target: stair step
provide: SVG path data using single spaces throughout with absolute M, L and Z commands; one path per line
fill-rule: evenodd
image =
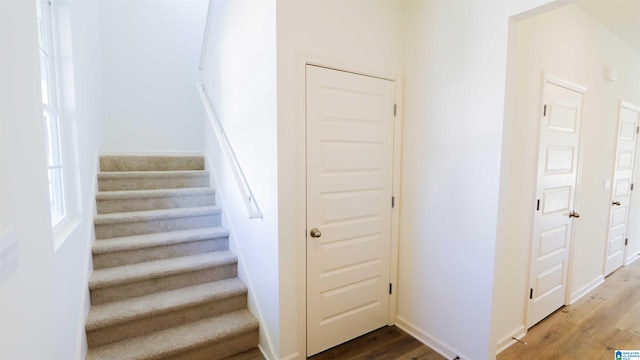
M 156 233 L 217 226 L 221 225 L 221 208 L 216 206 L 203 206 L 201 207 L 141 211 L 95 215 L 94 223 L 95 233 L 96 239 L 104 239 L 118 237 Z
M 98 173 L 98 185 L 99 191 L 143 190 L 202 187 L 209 187 L 209 171 L 195 170 L 190 171 L 138 171 L 116 172 L 102 172 Z
M 94 269 L 99 269 L 170 258 L 179 257 L 229 249 L 228 240 L 229 233 L 224 227 L 211 227 L 162 233 L 149 234 L 98 240 L 94 242 L 92 249 Z
M 100 156 L 100 170 L 104 172 L 109 171 L 160 171 L 183 170 L 204 170 L 204 156 Z
M 209 317 L 246 308 L 246 301 L 247 287 L 238 277 L 223 280 L 152 294 L 130 299 L 93 306 L 88 315 L 85 326 L 88 344 L 90 348 L 160 330 Z
M 149 210 L 188 207 L 215 205 L 215 190 L 211 188 L 180 188 L 178 189 L 131 190 L 123 191 L 112 191 L 100 192 L 96 195 L 97 209 L 98 214 Z
M 221 359 L 254 348 L 258 340 L 258 323 L 253 315 L 247 310 L 237 311 L 158 331 L 148 334 L 90 349 L 87 355 L 86 360 L 105 360 L 117 359 L 121 360 L 138 359 L 159 359 L 163 358 L 196 360 L 205 359 L 212 360 Z
M 96 305 L 108 302 L 121 300 L 174 289 L 230 278 L 237 276 L 237 257 L 229 251 L 217 251 L 209 253 L 154 261 L 109 268 L 94 270 L 89 280 L 90 297 L 92 305 Z

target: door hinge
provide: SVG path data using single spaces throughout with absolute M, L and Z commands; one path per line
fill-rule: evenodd
M 393 113 L 395 117 L 397 114 L 397 104 L 394 104 L 394 108 Z
M 630 190 L 633 191 L 634 189 L 634 183 L 631 183 Z
M 392 283 L 389 283 L 389 294 L 392 294 Z
M 539 199 L 537 200 L 536 211 L 538 211 L 540 210 L 540 201 Z
M 627 246 L 628 244 L 628 238 L 625 238 L 625 242 L 624 245 Z
M 531 300 L 533 297 L 533 288 L 530 288 L 530 292 L 529 297 Z
M 391 203 L 392 208 L 396 207 L 395 206 L 395 196 L 392 196 Z
M 640 133 L 640 126 L 637 126 L 636 129 L 636 133 Z
M 545 103 L 543 111 L 543 117 L 547 115 L 547 106 Z

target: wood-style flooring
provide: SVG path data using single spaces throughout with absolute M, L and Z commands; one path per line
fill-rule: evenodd
M 560 309 L 530 329 L 525 337 L 521 339 L 529 345 L 517 343 L 508 348 L 497 357 L 498 360 L 527 359 L 553 360 L 586 359 L 614 359 L 614 350 L 640 350 L 640 260 L 630 266 L 621 268 L 608 277 L 604 283 L 572 305 Z
M 621 268 L 608 277 L 604 283 L 571 306 L 563 307 L 530 329 L 527 335 L 522 339 L 527 345 L 516 343 L 498 355 L 497 360 L 608 360 L 614 358 L 614 350 L 640 350 L 640 259 L 630 266 Z M 327 360 L 331 359 L 350 360 L 375 360 L 441 360 L 446 359 L 395 326 L 382 328 L 309 358 L 309 360 Z M 236 360 L 252 360 L 263 359 L 259 351 L 248 353 Z
M 442 356 L 424 345 L 420 342 L 395 326 L 387 326 L 326 351 L 309 358 L 311 360 L 327 360 L 331 359 L 350 360 L 371 360 L 375 359 L 384 360 L 446 360 Z

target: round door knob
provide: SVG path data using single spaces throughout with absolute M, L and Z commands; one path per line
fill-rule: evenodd
M 618 201 L 614 201 L 613 203 L 612 201 L 612 205 L 619 206 L 622 204 Z
M 579 218 L 580 216 L 580 214 L 574 211 L 572 211 L 571 213 L 570 211 L 569 217 L 572 218 Z
M 318 238 L 322 235 L 319 229 L 315 228 L 312 228 L 310 232 L 310 236 L 314 238 Z

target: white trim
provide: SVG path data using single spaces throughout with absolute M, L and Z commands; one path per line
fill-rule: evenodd
M 628 266 L 630 265 L 639 259 L 640 259 L 640 253 L 627 257 L 625 260 L 624 266 Z
M 302 357 L 299 352 L 295 352 L 295 353 L 287 355 L 287 356 L 279 358 L 282 360 L 293 360 L 302 359 L 306 359 L 306 357 Z
M 500 354 L 500 353 L 508 348 L 514 344 L 519 343 L 512 338 L 520 339 L 528 333 L 524 324 L 522 324 L 510 332 L 502 338 L 498 340 L 496 347 L 497 347 L 496 355 Z
M 621 100 L 620 103 L 620 107 L 618 117 L 618 124 L 620 120 L 620 110 L 625 109 L 633 111 L 640 113 L 640 107 L 627 101 Z M 634 254 L 628 256 L 627 252 L 628 252 L 627 248 L 625 245 L 623 256 L 624 258 L 623 262 L 623 266 L 628 266 L 638 259 L 640 258 L 640 253 Z M 635 159 L 634 164 L 633 175 L 632 179 L 636 180 L 635 179 L 636 172 L 635 165 Z M 638 153 L 638 148 L 637 150 L 638 142 L 636 136 L 636 153 L 635 155 L 637 159 Z M 629 219 L 627 217 L 627 226 L 626 235 L 628 236 Z M 634 192 L 631 192 L 630 198 L 634 198 Z M 605 268 L 606 266 L 606 252 L 608 249 L 605 252 Z M 629 208 L 631 209 L 632 205 L 631 200 Z
M 605 277 L 602 275 L 600 275 L 577 291 L 572 294 L 571 295 L 569 304 L 573 304 L 587 294 L 605 282 Z
M 204 68 L 204 64 L 206 56 L 208 41 L 211 24 L 211 22 L 214 4 L 214 0 L 209 0 L 204 32 L 203 37 L 200 57 L 199 62 L 199 69 L 201 72 Z
M 230 216 L 222 216 L 222 226 L 226 228 L 229 232 L 229 239 L 230 247 L 232 243 L 236 244 L 233 250 L 238 259 L 237 265 L 238 269 L 238 277 L 245 282 L 248 289 L 247 299 L 248 307 L 252 313 L 257 319 L 259 324 L 265 324 L 263 312 L 254 297 L 254 293 L 250 290 L 255 288 L 252 279 L 243 259 L 245 258 L 242 247 L 237 245 L 238 243 L 235 237 L 236 232 Z M 213 164 L 209 157 L 205 154 L 205 169 L 209 170 L 210 176 L 210 185 L 216 190 L 215 195 L 215 201 L 217 205 L 224 209 L 228 209 L 227 202 L 223 193 L 217 185 L 220 183 L 217 176 L 220 172 L 214 170 Z M 273 342 L 269 334 L 263 326 L 260 326 L 258 330 L 261 338 L 265 339 L 268 349 L 264 349 L 262 346 L 258 346 L 263 355 L 267 359 L 275 359 L 275 355 Z M 208 123 L 205 119 L 205 124 L 208 125 Z M 218 142 L 217 146 L 221 146 Z M 271 353 L 271 356 L 266 355 Z
M 629 102 L 628 102 L 621 100 L 620 103 L 620 107 L 623 108 L 637 112 L 640 112 L 640 106 L 638 106 Z
M 87 231 L 85 238 L 89 240 L 88 248 L 81 263 L 85 265 L 85 273 L 83 279 L 82 284 L 88 284 L 90 276 L 93 270 L 92 257 L 91 249 L 95 240 L 95 236 L 93 218 L 97 213 L 96 203 L 95 198 L 98 191 L 98 187 L 99 157 L 97 149 L 94 155 L 94 162 L 92 178 L 93 180 L 91 191 L 91 197 L 89 200 L 89 211 L 86 213 Z M 82 314 L 79 318 L 77 328 L 77 339 L 76 344 L 78 344 L 76 355 L 76 359 L 85 359 L 88 349 L 85 328 L 86 319 L 90 309 L 89 286 L 83 286 L 80 298 L 80 303 Z
M 431 335 L 420 329 L 410 322 L 399 316 L 398 315 L 396 326 L 427 346 L 441 355 L 448 359 L 451 359 L 457 356 L 462 359 L 470 359 L 472 358 L 462 354 L 451 347 L 443 343 Z
M 394 122 L 394 133 L 392 183 L 392 192 L 396 202 L 391 214 L 392 230 L 390 261 L 390 281 L 392 282 L 394 291 L 390 296 L 388 325 L 396 324 L 398 271 L 400 205 L 401 201 L 400 185 L 402 148 L 403 90 L 402 76 L 392 74 L 388 72 L 356 65 L 342 61 L 305 53 L 298 52 L 298 72 L 299 76 L 298 87 L 298 118 L 300 122 L 298 128 L 298 153 L 303 155 L 299 156 L 298 171 L 298 203 L 299 213 L 297 234 L 306 234 L 306 155 L 306 103 L 306 70 L 307 64 L 386 80 L 393 81 L 395 90 L 394 96 L 397 107 L 397 112 Z M 298 299 L 300 306 L 298 306 L 298 331 L 299 337 L 298 352 L 287 357 L 293 359 L 307 352 L 306 344 L 307 340 L 306 281 L 307 264 L 306 241 L 298 250 Z
M 398 290 L 399 247 L 400 231 L 400 210 L 402 197 L 401 188 L 402 154 L 403 113 L 403 91 L 404 85 L 401 77 L 397 77 L 394 81 L 395 85 L 395 97 L 396 113 L 394 119 L 393 159 L 392 180 L 392 194 L 395 199 L 395 205 L 392 209 L 391 222 L 391 233 L 390 266 L 389 280 L 393 285 L 393 291 L 390 297 L 388 325 L 395 324 L 397 312 Z
M 544 75 L 544 81 L 558 86 L 584 94 L 589 89 L 586 87 L 578 84 L 567 80 L 550 75 L 545 72 Z

